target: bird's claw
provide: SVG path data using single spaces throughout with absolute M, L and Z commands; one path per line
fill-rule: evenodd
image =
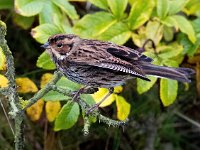
M 98 104 L 94 104 L 94 105 L 86 110 L 86 116 L 87 116 L 92 113 L 96 110 L 98 110 L 99 106 Z

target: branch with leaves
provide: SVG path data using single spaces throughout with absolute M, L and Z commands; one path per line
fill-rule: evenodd
M 62 108 L 70 111 L 72 111 L 68 109 L 73 109 L 78 111 L 73 113 L 78 114 L 76 115 L 72 114 L 70 117 L 74 119 L 74 121 L 71 121 L 71 124 L 67 123 L 69 124 L 67 128 L 69 128 L 75 124 L 77 120 L 79 115 L 79 106 L 81 107 L 85 122 L 84 125 L 84 131 L 83 129 L 84 134 L 88 134 L 90 125 L 91 124 L 90 117 L 97 118 L 99 121 L 104 123 L 110 126 L 123 126 L 126 124 L 127 120 L 123 121 L 116 121 L 106 117 L 102 115 L 97 111 L 95 111 L 91 114 L 88 115 L 90 116 L 85 115 L 87 110 L 91 107 L 86 103 L 86 102 L 79 97 L 73 101 L 70 101 L 73 97 L 76 92 L 70 91 L 55 85 L 61 79 L 62 75 L 62 73 L 58 71 L 55 71 L 55 72 L 52 79 L 40 90 L 31 98 L 27 100 L 23 100 L 20 96 L 20 99 L 19 96 L 15 79 L 15 71 L 13 57 L 11 52 L 8 47 L 5 39 L 6 31 L 6 25 L 2 22 L 0 22 L 0 45 L 6 58 L 6 62 L 7 70 L 5 74 L 5 76 L 8 80 L 8 87 L 4 88 L 0 88 L 0 93 L 4 95 L 8 95 L 9 103 L 11 110 L 9 113 L 11 117 L 15 120 L 15 149 L 23 149 L 24 145 L 24 135 L 23 131 L 24 125 L 23 126 L 24 115 L 24 111 L 35 103 L 43 97 L 49 92 L 51 91 L 55 91 L 65 96 L 69 97 L 67 104 Z M 62 124 L 69 120 L 64 121 L 61 119 L 61 122 L 58 121 L 58 124 L 60 123 L 61 124 L 61 128 L 57 125 L 58 126 L 57 130 L 63 129 Z M 59 118 L 64 118 L 68 116 L 61 115 Z M 67 115 L 64 109 L 60 111 Z M 25 104 L 23 107 L 23 102 L 25 102 Z

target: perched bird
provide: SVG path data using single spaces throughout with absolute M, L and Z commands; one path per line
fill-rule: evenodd
M 184 82 L 190 82 L 190 78 L 194 71 L 189 68 L 176 68 L 161 66 L 157 66 L 152 64 L 152 59 L 144 55 L 140 52 L 133 49 L 127 47 L 114 44 L 110 42 L 106 42 L 97 40 L 83 39 L 76 35 L 72 34 L 57 34 L 49 37 L 48 42 L 41 46 L 46 49 L 49 54 L 59 70 L 69 79 L 80 84 L 93 87 L 102 87 L 111 89 L 110 92 L 111 94 L 113 87 L 124 84 L 127 80 L 136 77 L 140 78 L 147 81 L 150 81 L 146 75 L 151 75 L 163 78 L 167 78 Z

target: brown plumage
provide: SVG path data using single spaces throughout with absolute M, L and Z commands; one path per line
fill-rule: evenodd
M 127 80 L 136 77 L 149 81 L 146 75 L 150 75 L 177 80 L 183 82 L 190 82 L 190 76 L 195 72 L 191 69 L 187 68 L 175 68 L 160 66 L 156 66 L 150 63 L 154 60 L 150 58 L 137 51 L 127 47 L 114 44 L 110 42 L 106 42 L 94 40 L 83 39 L 75 35 L 71 34 L 58 34 L 50 37 L 47 43 L 42 46 L 46 49 L 51 56 L 57 67 L 57 69 L 63 72 L 65 76 L 71 80 L 87 86 L 98 87 L 103 87 L 110 88 L 115 86 L 124 84 Z

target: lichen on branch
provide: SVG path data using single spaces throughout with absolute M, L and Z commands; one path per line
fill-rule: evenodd
M 5 74 L 5 75 L 9 82 L 8 83 L 8 88 L 4 89 L 6 88 L 0 90 L 4 95 L 7 95 L 9 101 L 10 109 L 10 113 L 11 118 L 13 118 L 15 122 L 15 149 L 23 149 L 24 145 L 23 130 L 23 114 L 19 113 L 21 112 L 21 107 L 19 101 L 19 97 L 17 92 L 17 88 L 15 80 L 15 74 L 14 59 L 10 50 L 7 44 L 7 42 L 5 38 L 7 29 L 6 30 L 6 25 L 4 22 L 0 21 L 0 47 L 2 48 L 4 55 L 5 53 L 7 70 Z

